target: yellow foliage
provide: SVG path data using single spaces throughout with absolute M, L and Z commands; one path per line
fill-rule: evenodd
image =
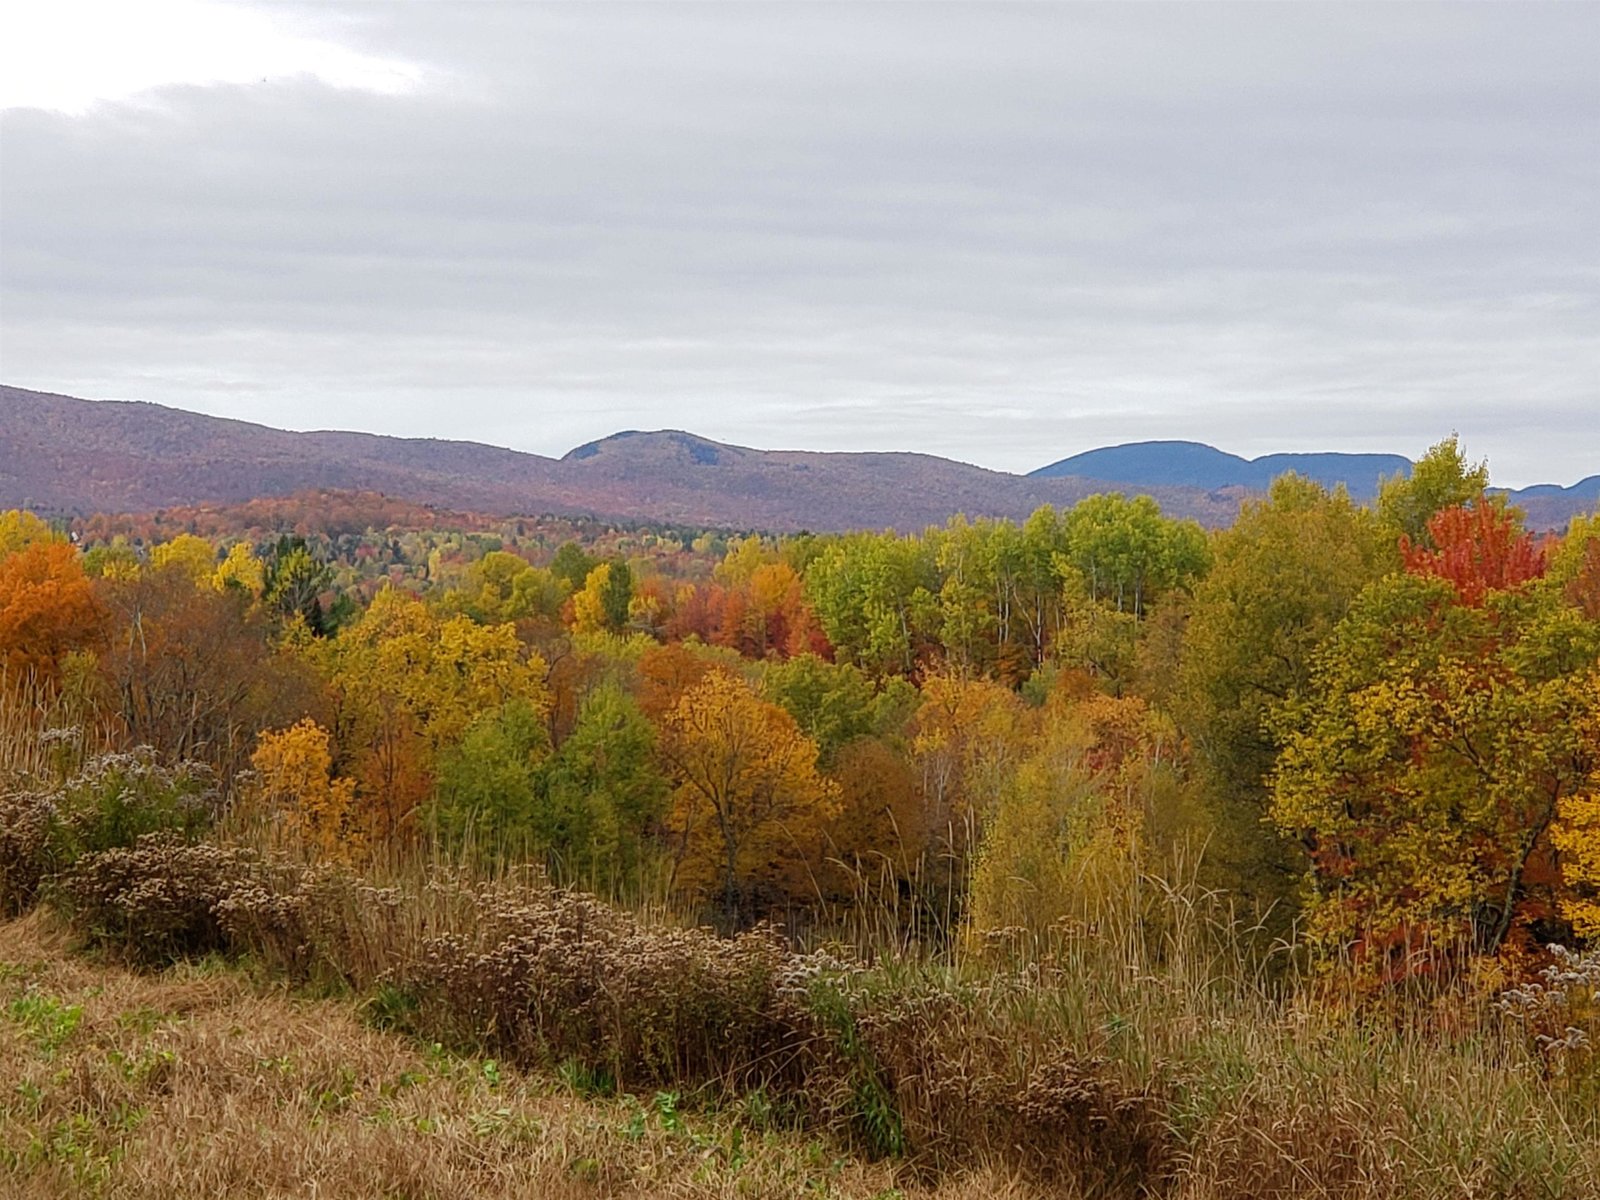
M 35 543 L 49 543 L 63 540 L 45 521 L 28 511 L 13 509 L 0 513 L 0 558 L 20 551 Z
M 1170 729 L 1139 700 L 1093 695 L 1073 705 L 1053 697 L 1038 745 L 1017 767 L 986 822 L 969 889 L 968 932 L 981 946 L 986 936 L 1005 931 L 1010 937 L 1023 936 L 1036 946 L 1067 922 L 1086 925 L 1102 917 L 1106 905 L 1122 902 L 1136 879 L 1144 854 L 1144 808 L 1154 769 L 1170 751 Z
M 675 885 L 686 893 L 706 899 L 719 891 L 729 910 L 740 910 L 751 893 L 766 885 L 794 892 L 805 887 L 822 854 L 828 825 L 839 813 L 837 786 L 817 771 L 817 747 L 784 709 L 758 698 L 741 679 L 715 669 L 678 699 L 664 719 L 661 748 L 677 782 L 667 829 L 675 847 Z
M 265 565 L 254 553 L 249 544 L 241 542 L 232 546 L 222 562 L 218 564 L 211 578 L 212 585 L 221 592 L 232 586 L 238 586 L 253 597 L 260 598 L 265 586 Z
M 930 675 L 922 685 L 923 701 L 915 716 L 911 753 L 923 773 L 923 790 L 929 806 L 929 828 L 945 830 L 953 850 L 960 850 L 970 836 L 972 825 L 981 815 L 977 810 L 985 799 L 994 797 L 1033 734 L 1031 715 L 1014 691 L 992 680 L 949 674 Z
M 210 542 L 191 534 L 181 534 L 170 541 L 154 546 L 150 553 L 151 566 L 158 570 L 170 568 L 180 570 L 196 583 L 211 579 L 216 567 L 215 552 Z
M 1600 939 L 1600 703 L 1596 703 L 1580 725 L 1589 755 L 1596 766 L 1589 776 L 1585 787 L 1562 798 L 1558 810 L 1559 819 L 1552 831 L 1551 841 L 1562 856 L 1562 873 L 1566 888 L 1561 904 L 1561 912 L 1580 936 L 1591 940 Z M 1589 680 L 1592 694 L 1600 698 L 1600 671 Z
M 611 575 L 611 564 L 603 563 L 592 569 L 586 578 L 584 587 L 572 596 L 573 616 L 573 632 L 581 634 L 604 632 L 607 627 L 603 597 Z
M 282 731 L 263 731 L 251 762 L 258 775 L 260 795 L 268 805 L 283 810 L 303 847 L 317 856 L 350 862 L 364 854 L 365 842 L 359 824 L 354 779 L 333 777 L 329 733 L 308 718 Z
M 512 624 L 480 625 L 464 614 L 444 618 L 409 593 L 387 588 L 377 595 L 365 615 L 330 644 L 311 643 L 304 652 L 320 658 L 336 689 L 339 743 L 358 748 L 353 768 L 379 830 L 387 833 L 405 824 L 430 791 L 438 752 L 458 741 L 474 718 L 514 699 L 526 701 L 543 720 L 550 706 L 543 659 L 525 652 Z

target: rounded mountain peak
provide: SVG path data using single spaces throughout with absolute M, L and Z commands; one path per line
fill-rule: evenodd
M 627 430 L 582 445 L 568 452 L 561 461 L 576 462 L 591 460 L 638 463 L 685 463 L 701 466 L 715 466 L 732 456 L 743 455 L 742 448 L 725 445 L 682 430 L 637 431 Z

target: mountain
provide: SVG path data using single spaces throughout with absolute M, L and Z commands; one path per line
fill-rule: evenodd
M 917 530 L 957 514 L 1020 519 L 1043 504 L 1069 505 L 1096 491 L 1148 492 L 1170 515 L 1192 517 L 1212 527 L 1229 523 L 1246 494 L 1264 489 L 1271 476 L 1290 467 L 1323 479 L 1346 479 L 1359 494 L 1364 481 L 1410 467 L 1403 457 L 1378 455 L 1276 455 L 1250 462 L 1196 443 L 1146 443 L 1088 452 L 1023 477 L 923 454 L 766 451 L 718 443 L 684 431 L 624 432 L 578 447 L 559 459 L 471 442 L 398 438 L 351 432 L 292 432 L 140 402 L 93 401 L 0 385 L 0 509 L 23 506 L 65 515 L 138 512 L 207 503 L 234 503 L 319 489 L 373 492 L 415 504 L 498 515 L 553 513 L 743 529 L 835 531 L 859 528 Z M 1538 528 L 1556 528 L 1600 499 L 1600 476 L 1570 488 L 1542 487 L 1511 494 Z M 1152 474 L 1151 461 L 1168 461 L 1167 474 Z
M 560 460 L 476 443 L 340 432 L 291 432 L 139 402 L 92 401 L 0 385 L 0 508 L 22 506 L 63 514 L 135 512 L 207 502 L 228 503 L 324 488 L 378 492 L 414 503 L 496 514 L 557 513 L 779 531 L 872 528 L 920 529 L 956 513 L 1020 519 L 1044 503 L 1067 504 L 1115 485 L 1083 479 L 1031 479 L 922 454 L 764 451 L 717 443 L 680 431 L 622 433 L 579 447 Z M 1192 488 L 1147 488 L 1168 512 L 1220 525 L 1232 519 L 1240 494 L 1209 494 Z
M 1256 491 L 1264 491 L 1275 477 L 1291 470 L 1329 487 L 1343 483 L 1357 500 L 1374 497 L 1383 478 L 1411 470 L 1411 460 L 1393 454 L 1281 453 L 1248 460 L 1202 443 L 1187 441 L 1145 441 L 1092 450 L 1066 458 L 1029 473 L 1034 478 L 1081 476 L 1115 480 L 1141 487 L 1156 483 L 1213 490 L 1234 486 Z
M 1530 528 L 1559 530 L 1564 528 L 1574 515 L 1600 511 L 1600 474 L 1587 477 L 1568 488 L 1550 484 L 1538 485 L 1506 492 L 1511 501 L 1523 510 Z

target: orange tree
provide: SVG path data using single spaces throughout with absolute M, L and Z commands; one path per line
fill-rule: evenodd
M 53 680 L 64 653 L 93 641 L 99 631 L 100 613 L 75 548 L 60 542 L 32 541 L 20 550 L 0 558 L 0 670 L 15 676 L 30 674 Z

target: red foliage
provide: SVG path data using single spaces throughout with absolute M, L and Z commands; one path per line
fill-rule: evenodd
M 1453 585 L 1463 605 L 1479 607 L 1489 591 L 1509 590 L 1545 575 L 1550 538 L 1536 542 L 1531 534 L 1521 529 L 1520 521 L 1508 511 L 1486 503 L 1443 509 L 1428 522 L 1428 531 L 1438 549 L 1413 544 L 1402 534 L 1400 547 L 1406 570 L 1414 575 L 1444 579 Z

